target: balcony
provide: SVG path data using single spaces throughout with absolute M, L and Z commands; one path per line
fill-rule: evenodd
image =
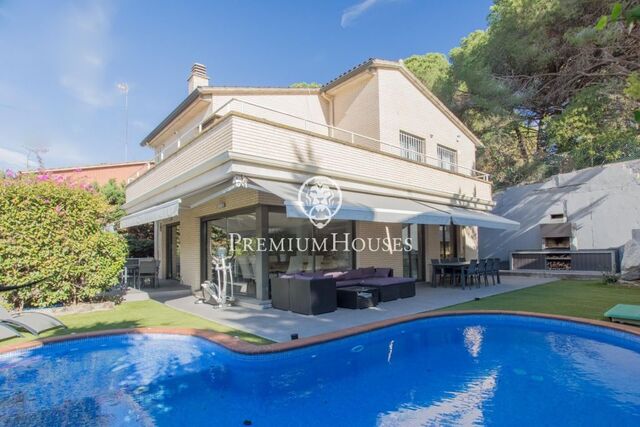
M 127 199 L 134 199 L 155 188 L 185 174 L 193 176 L 204 172 L 213 159 L 220 156 L 284 169 L 301 168 L 305 165 L 311 165 L 314 169 L 345 176 L 351 175 L 369 180 L 380 180 L 450 194 L 487 200 L 491 201 L 491 187 L 488 174 L 455 163 L 450 159 L 434 158 L 425 154 L 349 131 L 312 121 L 273 109 L 237 99 L 232 99 L 197 125 L 189 129 L 157 153 L 154 167 L 142 170 L 128 180 Z

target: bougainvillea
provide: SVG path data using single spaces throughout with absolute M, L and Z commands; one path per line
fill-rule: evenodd
M 20 308 L 27 306 L 43 307 L 58 304 L 68 304 L 91 300 L 117 283 L 119 274 L 123 267 L 127 251 L 126 243 L 122 237 L 105 229 L 111 208 L 102 196 L 95 192 L 92 186 L 44 173 L 18 174 L 8 171 L 0 179 L 0 284 L 21 284 L 44 277 L 48 277 L 40 284 L 0 295 L 6 302 Z

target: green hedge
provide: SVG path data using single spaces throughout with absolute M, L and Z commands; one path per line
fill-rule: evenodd
M 34 287 L 2 294 L 2 299 L 17 307 L 33 306 L 40 307 L 89 301 L 104 291 L 116 285 L 127 255 L 127 245 L 122 237 L 105 229 L 113 208 L 90 186 L 43 174 L 35 174 L 16 176 L 9 171 L 0 180 L 0 284 L 21 284 L 42 277 L 51 277 Z

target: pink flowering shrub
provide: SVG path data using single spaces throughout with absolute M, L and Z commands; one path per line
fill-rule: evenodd
M 89 301 L 116 284 L 127 254 L 126 242 L 120 235 L 106 231 L 105 227 L 113 209 L 93 187 L 41 173 L 21 175 L 7 172 L 0 179 L 0 284 L 22 284 L 41 277 L 51 277 L 45 281 L 31 288 L 25 288 L 0 295 L 3 299 L 17 307 L 32 306 L 40 307 Z

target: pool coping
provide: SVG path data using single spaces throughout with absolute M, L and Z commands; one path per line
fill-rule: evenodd
M 471 315 L 498 315 L 525 316 L 546 319 L 566 321 L 586 325 L 602 327 L 631 334 L 640 338 L 640 328 L 628 325 L 598 320 L 551 314 L 520 311 L 498 310 L 457 310 L 449 311 L 425 312 L 378 321 L 336 331 L 290 341 L 262 345 L 254 344 L 244 341 L 237 337 L 214 331 L 192 328 L 170 327 L 151 327 L 104 330 L 50 337 L 10 345 L 0 348 L 0 354 L 39 348 L 49 344 L 98 337 L 132 334 L 163 334 L 192 336 L 206 339 L 237 353 L 248 355 L 256 355 L 283 352 L 316 345 L 389 327 L 417 320 L 441 317 Z

